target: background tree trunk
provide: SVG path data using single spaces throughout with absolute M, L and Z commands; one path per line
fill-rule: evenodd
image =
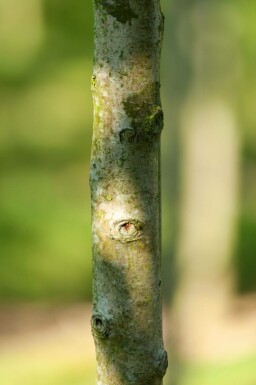
M 179 43 L 181 63 L 179 69 L 188 67 L 187 83 L 185 88 L 183 78 L 179 79 L 180 89 L 184 91 L 178 107 L 175 103 L 173 108 L 179 111 L 180 155 L 179 231 L 176 252 L 179 277 L 173 309 L 174 319 L 172 323 L 176 336 L 178 354 L 183 362 L 214 362 L 234 354 L 238 328 L 234 323 L 230 312 L 233 286 L 232 256 L 234 244 L 239 185 L 239 141 L 236 114 L 237 106 L 236 102 L 239 77 L 239 53 L 237 49 L 237 24 L 238 20 L 234 4 L 227 1 L 215 2 L 198 0 L 191 2 L 190 7 L 179 5 L 175 34 Z M 234 338 L 229 338 L 234 332 Z
M 160 174 L 159 170 L 160 136 L 163 124 L 163 115 L 160 100 L 159 66 L 163 27 L 163 18 L 158 0 L 126 0 L 115 2 L 108 0 L 94 0 L 95 32 L 95 57 L 92 81 L 92 89 L 94 101 L 94 127 L 91 166 L 92 219 L 93 243 L 93 313 L 91 322 L 96 348 L 98 384 L 103 385 L 145 385 L 161 385 L 167 366 L 167 355 L 163 348 L 162 333 L 160 261 Z

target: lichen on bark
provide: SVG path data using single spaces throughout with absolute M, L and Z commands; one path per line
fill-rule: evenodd
M 120 1 L 94 0 L 95 32 L 95 54 L 92 81 L 92 90 L 94 102 L 94 126 L 90 178 L 92 201 L 93 269 L 93 314 L 91 323 L 96 349 L 98 385 L 160 385 L 167 366 L 167 356 L 164 350 L 162 336 L 160 257 L 160 194 L 159 177 L 160 135 L 163 125 L 163 115 L 160 98 L 159 66 L 162 35 L 162 27 L 163 20 L 158 0 L 140 0 Z

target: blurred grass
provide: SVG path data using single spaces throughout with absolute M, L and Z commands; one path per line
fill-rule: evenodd
M 32 384 L 41 385 L 95 385 L 96 380 L 94 359 L 83 361 L 82 356 L 68 362 L 62 361 L 60 357 L 59 362 L 55 360 L 51 361 L 45 356 L 32 356 L 20 354 L 16 355 L 10 355 L 4 358 L 0 358 L 0 382 L 6 385 L 28 385 Z M 248 356 L 239 361 L 227 364 L 211 365 L 189 365 L 184 368 L 179 385 L 255 385 L 256 381 L 255 361 L 256 356 Z
M 95 372 L 95 368 L 92 363 L 85 365 L 84 362 L 72 363 L 65 363 L 61 362 L 57 365 L 54 361 L 54 365 L 49 361 L 41 359 L 40 362 L 35 362 L 31 357 L 27 360 L 22 359 L 22 361 L 19 356 L 12 356 L 9 361 L 8 359 L 0 360 L 0 378 L 1 383 L 8 385 L 51 385 L 95 385 L 96 381 Z M 5 370 L 1 369 L 2 364 Z
M 189 366 L 185 369 L 184 376 L 180 384 L 183 385 L 247 385 L 254 385 L 256 382 L 256 376 L 255 363 L 256 355 L 247 357 L 239 361 L 226 364 L 199 366 Z

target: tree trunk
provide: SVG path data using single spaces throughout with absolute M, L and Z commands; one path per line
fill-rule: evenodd
M 163 16 L 160 10 L 159 0 L 94 0 L 95 34 L 95 55 L 92 88 L 94 103 L 94 126 L 90 177 L 92 198 L 93 268 L 93 313 L 91 323 L 96 349 L 98 385 L 161 385 L 167 366 L 167 355 L 163 348 L 162 333 L 160 261 L 160 169 L 159 165 L 160 151 L 160 135 L 163 124 L 163 115 L 160 100 L 159 65 L 163 28 Z

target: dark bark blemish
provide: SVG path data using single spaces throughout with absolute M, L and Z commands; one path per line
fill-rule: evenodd
M 133 129 L 125 129 L 121 131 L 119 135 L 120 135 L 120 142 L 123 143 L 133 143 L 135 141 L 136 137 L 136 131 Z
M 91 86 L 92 90 L 95 88 L 96 84 L 96 75 L 93 74 L 91 78 Z
M 125 100 L 123 102 L 124 109 L 127 115 L 131 120 L 132 126 L 138 136 L 150 137 L 150 134 L 160 134 L 162 130 L 163 126 L 163 113 L 160 102 L 160 83 L 157 82 L 148 84 L 141 92 L 132 94 Z
M 154 134 L 156 134 L 161 133 L 161 132 L 163 128 L 163 112 L 161 107 L 159 106 L 153 106 L 150 113 L 145 120 L 145 130 Z
M 130 4 L 129 0 L 95 0 L 95 2 L 96 6 L 100 6 L 104 8 L 108 14 L 109 14 L 113 17 L 119 22 L 123 24 L 127 22 L 131 22 L 132 19 L 138 17 L 133 10 L 130 5 Z
M 161 16 L 159 25 L 158 30 L 162 38 L 164 30 L 165 17 L 162 11 L 161 12 Z

